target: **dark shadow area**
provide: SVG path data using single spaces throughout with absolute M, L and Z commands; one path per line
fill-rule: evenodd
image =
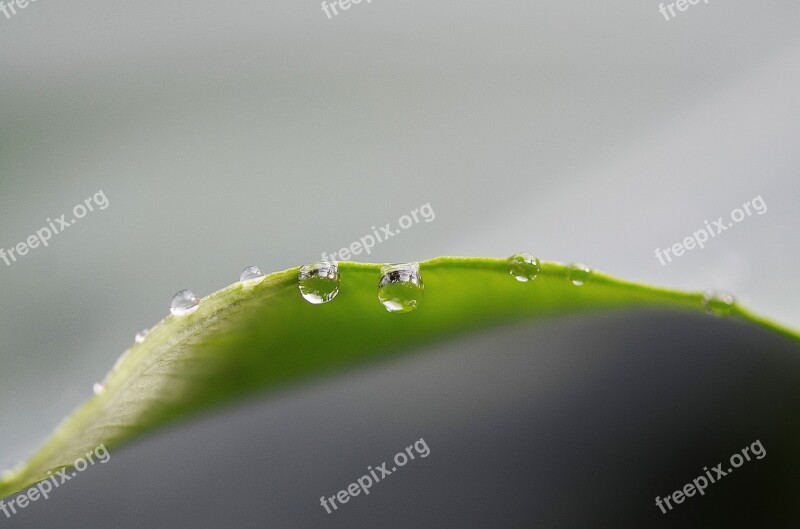
M 780 336 L 728 320 L 662 312 L 582 316 L 496 330 L 434 346 L 425 352 L 251 402 L 158 434 L 114 453 L 108 463 L 94 466 L 9 519 L 0 513 L 0 526 L 16 528 L 300 528 L 395 529 L 424 528 L 485 529 L 625 527 L 797 527 L 800 516 L 800 427 L 800 347 Z M 431 453 L 414 459 L 328 515 L 319 498 L 332 496 L 387 460 L 390 469 L 394 455 L 423 437 Z M 655 504 L 656 496 L 667 497 L 719 463 L 727 474 L 731 455 L 759 441 L 767 456 L 749 461 L 664 514 Z

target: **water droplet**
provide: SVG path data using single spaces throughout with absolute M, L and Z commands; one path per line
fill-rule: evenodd
M 338 295 L 340 282 L 338 266 L 336 263 L 326 262 L 319 262 L 302 266 L 298 276 L 299 289 L 303 298 L 310 303 L 315 304 L 323 304 L 331 301 Z
M 707 313 L 720 317 L 729 315 L 732 311 L 735 304 L 735 300 L 734 296 L 726 292 L 709 290 L 704 293 L 703 300 L 703 307 Z
M 592 271 L 587 265 L 579 263 L 573 263 L 568 266 L 567 274 L 570 282 L 576 286 L 582 286 L 588 281 L 592 273 Z
M 26 462 L 19 462 L 12 467 L 4 470 L 0 474 L 0 481 L 9 480 L 23 471 L 26 467 Z
M 187 315 L 195 311 L 199 305 L 200 299 L 190 290 L 182 290 L 175 294 L 172 300 L 170 310 L 171 313 L 176 316 L 180 316 Z
M 403 263 L 405 264 L 386 265 L 381 268 L 382 276 L 378 285 L 378 298 L 387 311 L 395 313 L 406 313 L 417 309 L 424 292 L 424 286 L 420 272 L 418 263 Z
M 240 282 L 248 282 L 251 284 L 255 284 L 257 279 L 263 279 L 265 275 L 258 266 L 250 266 L 245 268 L 240 275 Z
M 143 343 L 145 339 L 150 332 L 150 329 L 142 329 L 142 330 L 138 332 L 135 336 L 135 342 L 138 343 Z
M 100 395 L 104 393 L 105 389 L 104 385 L 100 383 L 95 383 L 93 386 L 93 391 L 95 395 Z
M 508 258 L 509 273 L 521 282 L 526 282 L 535 279 L 540 272 L 541 268 L 539 259 L 528 253 L 519 253 Z

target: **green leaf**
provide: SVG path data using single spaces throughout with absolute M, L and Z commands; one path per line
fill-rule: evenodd
M 5 473 L 0 483 L 0 498 L 47 477 L 48 472 L 64 468 L 103 443 L 109 450 L 152 430 L 206 409 L 264 390 L 276 390 L 299 380 L 385 357 L 425 343 L 488 326 L 584 311 L 647 307 L 704 312 L 703 293 L 687 293 L 623 281 L 594 271 L 583 286 L 574 286 L 568 279 L 569 268 L 559 263 L 543 263 L 537 279 L 521 283 L 511 276 L 506 259 L 443 257 L 419 263 L 426 291 L 417 311 L 401 314 L 390 314 L 378 301 L 377 286 L 381 273 L 379 264 L 339 263 L 341 286 L 338 296 L 330 303 L 312 306 L 298 294 L 297 268 L 271 274 L 252 287 L 237 282 L 204 298 L 196 311 L 186 316 L 168 316 L 153 328 L 145 340 L 126 351 L 104 380 L 104 391 L 83 404 L 57 428 L 48 441 L 26 462 Z M 751 314 L 736 304 L 728 314 L 800 341 L 800 335 Z

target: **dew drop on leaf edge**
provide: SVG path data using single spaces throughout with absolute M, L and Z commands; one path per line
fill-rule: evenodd
M 255 280 L 265 277 L 265 275 L 259 267 L 255 266 L 249 266 L 244 269 L 240 275 L 239 282 L 251 282 L 255 283 Z
M 722 291 L 709 290 L 704 293 L 702 304 L 705 311 L 709 314 L 720 317 L 729 315 L 732 311 L 735 304 L 735 299 L 733 295 Z
M 302 266 L 298 275 L 298 287 L 303 298 L 308 302 L 312 304 L 323 304 L 332 301 L 339 293 L 340 280 L 338 264 L 329 262 L 318 262 Z
M 150 332 L 150 329 L 142 329 L 142 330 L 135 334 L 135 343 L 139 343 L 137 344 L 143 343 L 146 338 Z
M 568 266 L 567 271 L 567 277 L 572 284 L 576 286 L 582 286 L 588 281 L 593 271 L 586 265 L 581 263 L 573 263 Z
M 183 290 L 178 292 L 173 296 L 170 307 L 171 314 L 178 316 L 182 316 L 187 315 L 195 311 L 199 305 L 200 299 L 190 290 Z
M 424 285 L 418 263 L 405 263 L 382 266 L 381 271 L 382 275 L 378 285 L 378 296 L 379 300 L 386 310 L 393 313 L 405 313 L 413 311 L 418 308 L 424 293 Z
M 509 272 L 516 279 L 521 282 L 527 282 L 536 278 L 541 270 L 541 264 L 538 258 L 528 253 L 518 253 L 508 258 Z

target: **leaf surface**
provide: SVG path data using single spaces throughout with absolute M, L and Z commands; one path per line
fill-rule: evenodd
M 443 257 L 419 263 L 425 289 L 418 310 L 400 315 L 387 312 L 377 299 L 381 264 L 339 262 L 340 290 L 334 301 L 316 306 L 305 301 L 298 292 L 298 267 L 270 274 L 255 286 L 237 282 L 204 298 L 195 312 L 184 316 L 167 316 L 153 328 L 145 340 L 127 349 L 104 380 L 102 393 L 94 396 L 70 414 L 29 460 L 6 472 L 0 480 L 0 497 L 5 497 L 49 476 L 47 472 L 70 466 L 102 443 L 111 450 L 145 433 L 219 405 L 265 390 L 277 390 L 300 380 L 398 354 L 427 343 L 494 325 L 552 317 L 585 311 L 651 307 L 703 313 L 703 294 L 664 289 L 620 280 L 595 271 L 582 287 L 569 281 L 569 268 L 561 263 L 543 262 L 537 279 L 522 283 L 510 275 L 507 259 Z M 800 341 L 800 335 L 754 315 L 734 304 L 729 315 Z

